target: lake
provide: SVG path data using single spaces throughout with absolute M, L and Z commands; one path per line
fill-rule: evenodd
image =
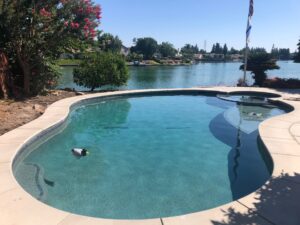
M 129 67 L 130 74 L 130 78 L 126 86 L 123 86 L 117 89 L 147 89 L 170 88 L 188 88 L 198 86 L 236 86 L 237 80 L 243 76 L 243 72 L 239 70 L 241 63 L 239 62 L 231 62 L 227 63 L 203 63 L 187 66 L 159 66 L 137 67 Z M 280 66 L 280 70 L 267 71 L 268 77 L 295 78 L 300 78 L 300 64 L 293 63 L 292 61 L 279 61 L 276 63 Z M 58 88 L 74 88 L 79 91 L 87 90 L 87 89 L 76 85 L 73 81 L 73 67 L 62 67 L 62 77 L 60 78 Z M 250 73 L 247 73 L 247 79 L 251 82 L 253 82 Z

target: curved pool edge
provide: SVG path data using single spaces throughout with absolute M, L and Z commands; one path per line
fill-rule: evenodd
M 226 224 L 236 223 L 268 224 L 300 224 L 300 217 L 299 213 L 300 203 L 297 199 L 300 195 L 300 141 L 300 102 L 287 100 L 292 95 L 269 89 L 253 88 L 218 87 L 212 88 L 169 89 L 126 91 L 101 93 L 79 96 L 61 100 L 51 105 L 41 117 L 27 124 L 0 136 L 0 225 L 18 224 L 23 225 L 35 225 L 39 224 L 48 225 L 96 225 L 124 225 L 128 224 L 151 225 L 187 225 Z M 174 93 L 199 92 L 215 94 L 221 94 L 247 92 L 268 93 L 282 95 L 273 99 L 294 108 L 292 112 L 266 120 L 259 125 L 259 132 L 261 139 L 273 160 L 274 168 L 272 176 L 263 187 L 241 199 L 216 208 L 186 215 L 174 217 L 143 220 L 115 220 L 95 218 L 77 215 L 59 210 L 45 204 L 35 199 L 22 188 L 15 179 L 12 169 L 14 161 L 26 145 L 52 130 L 62 125 L 68 116 L 72 107 L 89 99 L 107 96 L 112 96 L 144 94 Z M 293 201 L 287 199 L 285 195 L 279 196 L 281 190 L 291 190 L 288 194 L 293 196 Z M 267 199 L 277 200 L 276 204 L 267 203 Z M 265 190 L 271 189 L 267 196 L 262 196 Z

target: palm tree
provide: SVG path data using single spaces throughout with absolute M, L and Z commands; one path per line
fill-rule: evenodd
M 254 85 L 263 86 L 265 79 L 266 81 L 267 76 L 266 72 L 267 70 L 271 70 L 280 69 L 280 67 L 276 64 L 276 60 L 272 58 L 270 54 L 266 53 L 254 53 L 249 56 L 247 67 L 247 71 L 250 71 L 253 75 L 253 79 L 255 80 Z M 244 65 L 241 65 L 240 70 L 244 70 Z

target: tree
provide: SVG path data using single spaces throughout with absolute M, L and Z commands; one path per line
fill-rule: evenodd
M 215 49 L 216 47 L 215 52 L 217 54 L 222 54 L 223 52 L 223 50 L 220 44 L 221 43 L 216 43 L 216 45 Z
M 215 53 L 216 51 L 216 47 L 214 43 L 212 47 L 211 53 Z
M 156 40 L 152 38 L 148 37 L 144 38 L 141 38 L 135 39 L 135 47 L 134 45 L 131 49 L 131 52 L 134 52 L 138 54 L 142 54 L 144 57 L 144 59 L 152 59 L 154 54 L 157 52 L 158 48 L 158 44 Z
M 281 68 L 276 64 L 276 60 L 274 60 L 270 54 L 266 53 L 257 53 L 253 54 L 253 53 L 249 55 L 249 57 L 247 67 L 247 71 L 251 71 L 252 74 L 255 81 L 254 85 L 263 86 L 265 79 L 266 81 L 267 76 L 266 71 L 269 70 L 273 70 Z M 241 65 L 240 70 L 244 70 L 244 65 Z
M 296 55 L 294 60 L 296 63 L 300 63 L 300 39 L 298 45 L 297 43 L 298 49 L 298 51 Z
M 177 51 L 171 43 L 167 42 L 161 42 L 163 43 L 159 45 L 159 51 L 163 57 L 167 57 L 174 58 L 177 52 Z
M 251 48 L 250 50 L 250 54 L 267 54 L 267 52 L 265 48 L 261 48 L 257 47 L 258 48 Z M 244 53 L 244 50 L 243 51 Z
M 224 44 L 223 50 L 223 54 L 226 55 L 227 55 L 228 51 L 228 48 L 226 44 Z
M 99 33 L 98 38 L 98 45 L 102 51 L 106 51 L 106 52 L 110 51 L 116 53 L 120 53 L 122 46 L 122 42 L 119 38 L 118 36 L 112 36 L 114 35 L 107 33 L 105 33 L 101 35 Z
M 277 47 L 276 49 L 274 43 L 271 50 L 271 54 L 273 58 L 278 59 L 279 59 L 279 50 Z
M 185 58 L 190 60 L 194 58 L 194 55 L 199 53 L 199 49 L 197 45 L 194 46 L 190 44 L 186 44 L 182 49 L 181 47 L 181 53 L 183 56 Z
M 212 48 L 211 53 L 220 54 L 225 54 L 223 53 L 223 49 L 220 44 L 221 43 L 218 43 L 214 44 Z M 228 47 L 227 50 L 228 52 Z
M 99 52 L 97 53 L 93 53 L 87 56 L 82 62 L 79 67 L 74 70 L 74 82 L 78 85 L 86 87 L 91 89 L 93 92 L 95 88 L 99 88 L 105 85 L 120 86 L 126 84 L 129 77 L 128 69 L 126 63 L 124 59 L 121 55 L 110 52 Z
M 277 57 L 281 60 L 290 60 L 291 58 L 290 50 L 288 47 L 287 49 L 283 48 L 281 49 L 279 49 L 279 57 Z
M 232 47 L 229 52 L 229 54 L 239 54 L 239 51 L 235 49 Z
M 143 56 L 142 54 L 138 54 L 134 52 L 133 53 L 129 53 L 126 57 L 126 60 L 131 62 L 136 61 L 140 62 L 141 61 L 143 60 Z
M 53 85 L 58 74 L 55 64 L 55 60 L 64 52 L 75 52 L 81 45 L 81 44 L 93 39 L 96 35 L 97 31 L 94 29 L 98 26 L 101 15 L 101 8 L 90 0 L 72 0 L 74 1 L 60 0 L 39 1 L 29 0 L 12 1 L 10 0 L 0 0 L 0 51 L 9 59 L 10 73 L 13 77 L 14 83 L 23 87 L 25 94 L 37 94 L 41 89 Z
M 291 59 L 290 49 L 289 48 L 285 49 L 286 48 L 281 48 L 279 49 L 274 47 L 274 44 L 271 51 L 271 53 L 272 57 L 279 60 L 287 60 Z
M 0 52 L 0 89 L 5 100 L 6 99 L 8 98 L 7 79 L 8 63 L 8 61 L 6 57 L 3 53 Z

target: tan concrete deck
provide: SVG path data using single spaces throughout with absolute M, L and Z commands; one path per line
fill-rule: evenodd
M 271 178 L 262 188 L 241 199 L 213 209 L 176 217 L 147 220 L 111 220 L 94 218 L 76 215 L 55 209 L 36 200 L 22 189 L 13 176 L 12 167 L 13 161 L 22 146 L 35 136 L 39 135 L 50 127 L 62 122 L 67 118 L 71 105 L 85 99 L 106 96 L 133 93 L 155 92 L 163 90 L 129 91 L 96 94 L 74 97 L 56 102 L 47 109 L 44 115 L 32 122 L 0 136 L 0 225 L 210 225 L 245 224 L 293 225 L 300 225 L 300 102 L 288 99 L 297 95 L 278 92 L 270 89 L 250 88 L 218 87 L 214 88 L 203 88 L 181 89 L 175 90 L 198 90 L 228 92 L 245 91 L 268 92 L 282 95 L 277 100 L 293 106 L 295 110 L 290 113 L 266 120 L 259 127 L 259 133 L 274 162 L 274 170 Z

